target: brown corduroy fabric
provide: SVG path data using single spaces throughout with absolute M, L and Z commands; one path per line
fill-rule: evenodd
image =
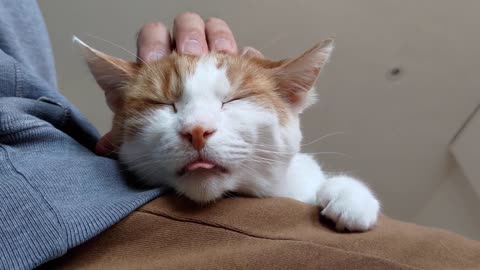
M 227 198 L 211 205 L 200 207 L 185 199 L 181 199 L 174 196 L 165 196 L 157 199 L 147 204 L 101 234 L 83 245 L 72 250 L 65 256 L 47 265 L 46 268 L 61 269 L 330 269 L 369 269 L 480 269 L 480 243 L 443 230 L 428 228 L 398 221 L 382 216 L 377 226 L 371 231 L 364 233 L 337 233 L 324 224 L 320 223 L 318 208 L 295 201 L 281 198 L 262 199 L 248 198 Z

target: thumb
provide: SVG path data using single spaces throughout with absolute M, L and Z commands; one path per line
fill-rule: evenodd
M 113 143 L 113 136 L 111 132 L 107 132 L 104 136 L 100 138 L 96 145 L 95 150 L 96 154 L 105 156 L 110 155 L 116 150 L 116 146 Z

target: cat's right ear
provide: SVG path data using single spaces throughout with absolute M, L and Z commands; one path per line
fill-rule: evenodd
M 82 50 L 83 55 L 85 58 L 91 73 L 100 87 L 104 90 L 107 104 L 114 113 L 121 106 L 123 98 L 123 88 L 132 77 L 138 71 L 138 64 L 130 62 L 117 58 L 108 55 L 92 48 L 76 37 L 74 35 L 73 39 L 73 43 L 78 45 Z

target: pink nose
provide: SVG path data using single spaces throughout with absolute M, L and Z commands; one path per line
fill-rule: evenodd
M 196 126 L 191 129 L 185 130 L 181 132 L 181 135 L 188 140 L 197 151 L 199 151 L 204 148 L 206 141 L 216 130 L 214 129 L 208 129 L 204 127 L 200 126 Z

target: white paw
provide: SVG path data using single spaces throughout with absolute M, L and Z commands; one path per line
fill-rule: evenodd
M 350 177 L 342 176 L 330 178 L 320 189 L 317 193 L 317 202 L 323 209 L 321 212 L 322 215 L 335 222 L 336 230 L 341 231 L 345 230 L 354 231 L 366 231 L 370 229 L 376 224 L 380 208 L 379 202 L 368 188 L 360 182 Z

